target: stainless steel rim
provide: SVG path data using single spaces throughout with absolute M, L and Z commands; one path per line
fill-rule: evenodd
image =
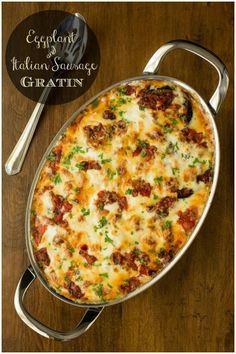
M 118 304 L 135 296 L 147 289 L 161 279 L 178 261 L 186 251 L 193 241 L 198 233 L 204 221 L 212 202 L 215 192 L 217 184 L 219 172 L 220 155 L 219 138 L 213 114 L 211 108 L 193 88 L 179 80 L 171 77 L 147 74 L 120 81 L 110 86 L 93 97 L 82 106 L 69 118 L 56 135 L 48 147 L 41 160 L 38 167 L 33 180 L 29 194 L 26 211 L 25 226 L 25 230 L 26 244 L 29 258 L 35 273 L 45 288 L 56 297 L 65 302 L 75 306 L 87 308 L 99 308 Z M 180 86 L 194 95 L 201 105 L 207 114 L 212 127 L 215 145 L 215 153 L 214 176 L 209 197 L 202 214 L 193 232 L 186 243 L 176 255 L 173 260 L 162 269 L 160 273 L 151 280 L 125 297 L 111 301 L 112 302 L 91 304 L 87 303 L 77 303 L 70 300 L 57 293 L 53 288 L 51 288 L 42 275 L 40 270 L 33 256 L 33 252 L 30 234 L 30 211 L 35 189 L 41 170 L 44 165 L 47 156 L 53 147 L 70 124 L 74 121 L 78 114 L 84 110 L 88 104 L 92 102 L 97 98 L 113 88 L 122 84 L 130 83 L 132 81 L 140 81 L 142 80 L 164 80 Z

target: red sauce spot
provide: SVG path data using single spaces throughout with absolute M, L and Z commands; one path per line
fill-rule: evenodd
M 192 230 L 196 223 L 197 215 L 197 211 L 194 209 L 187 208 L 184 212 L 180 211 L 178 213 L 179 218 L 177 222 L 183 227 L 186 232 L 187 230 L 187 232 Z

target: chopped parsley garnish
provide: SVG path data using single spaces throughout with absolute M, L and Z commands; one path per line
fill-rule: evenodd
M 195 161 L 194 159 L 193 164 L 200 163 L 201 164 L 205 164 L 206 162 L 206 160 L 202 160 L 202 161 L 197 158 L 195 158 Z
M 138 146 L 143 147 L 141 148 L 145 148 L 149 145 L 146 141 L 139 139 L 138 139 Z
M 70 279 L 68 275 L 66 275 L 65 274 L 64 279 L 66 283 L 70 281 Z
M 74 268 L 76 265 L 76 263 L 73 259 L 70 263 L 70 268 Z
M 105 235 L 105 242 L 109 243 L 113 245 L 114 245 L 114 243 L 112 239 L 108 236 L 108 232 L 106 230 Z
M 90 215 L 90 210 L 85 208 L 83 208 L 82 207 L 81 212 L 83 215 L 84 216 Z
M 188 121 L 188 119 L 186 115 L 181 115 L 180 118 L 184 123 Z
M 69 166 L 71 163 L 71 158 L 74 157 L 69 155 L 65 157 L 62 162 L 65 167 L 69 167 Z
M 97 295 L 101 298 L 102 298 L 103 294 L 103 284 L 96 284 L 94 287 L 94 291 L 96 294 Z
M 180 149 L 179 148 L 177 141 L 174 145 L 173 143 L 173 151 L 176 152 Z
M 128 100 L 129 99 L 122 98 L 122 97 L 118 99 L 118 104 L 121 105 L 125 104 Z
M 197 158 L 195 158 L 192 163 L 193 164 L 189 165 L 189 167 L 193 167 L 197 164 L 205 164 L 206 162 L 206 160 L 202 160 L 202 161 Z
M 68 168 L 71 163 L 71 159 L 75 156 L 75 154 L 79 153 L 84 154 L 88 152 L 89 148 L 84 148 L 80 146 L 74 146 L 68 155 L 64 157 L 63 161 L 62 162 L 65 167 Z
M 109 277 L 108 273 L 100 273 L 99 276 L 100 276 L 108 278 Z
M 159 176 L 154 178 L 154 182 L 159 184 L 160 186 L 163 181 L 163 176 Z
M 130 188 L 129 188 L 125 191 L 125 195 L 132 195 L 133 190 Z
M 176 125 L 178 123 L 176 119 L 174 118 L 171 119 L 173 125 Z
M 172 172 L 174 176 L 177 176 L 178 175 L 180 171 L 179 168 L 172 168 Z
M 147 262 L 142 258 L 139 258 L 139 262 L 144 265 L 146 265 Z
M 100 100 L 96 99 L 91 103 L 93 104 L 91 104 L 93 108 L 96 108 L 98 106 L 99 102 L 99 101 Z
M 101 164 L 105 164 L 110 162 L 113 160 L 111 159 L 105 159 L 103 155 L 103 153 L 102 153 L 97 156 L 100 158 Z
M 172 221 L 169 220 L 165 221 L 165 222 L 162 227 L 162 230 L 165 230 L 171 227 L 172 223 Z
M 117 101 L 114 99 L 111 100 L 110 103 L 111 101 L 110 109 L 112 110 L 116 110 L 120 107 L 128 102 L 131 102 L 131 98 L 127 97 L 128 98 L 120 97 L 119 97 Z
M 145 109 L 145 107 L 141 106 L 139 106 L 139 110 L 142 111 L 146 110 Z
M 47 156 L 47 160 L 52 161 L 55 159 L 55 153 L 53 152 L 49 152 L 51 153 Z
M 116 89 L 118 90 L 117 91 L 119 95 L 125 95 L 125 88 L 124 87 L 120 87 Z
M 188 153 L 189 154 L 185 154 L 181 153 L 181 157 L 185 160 L 188 160 L 190 158 L 190 154 Z
M 108 221 L 106 218 L 107 217 L 102 216 L 102 218 L 98 221 L 98 225 L 96 225 L 94 226 L 94 230 L 97 231 L 97 230 L 102 228 L 107 225 Z
M 116 173 L 119 177 L 121 174 L 120 169 L 119 168 L 116 170 Z
M 80 153 L 84 154 L 88 152 L 89 148 L 87 148 L 85 149 L 80 146 L 75 146 L 74 148 L 73 146 L 72 152 L 73 154 Z
M 107 170 L 106 168 L 106 172 L 110 180 L 112 180 L 116 174 L 116 171 L 112 171 L 109 167 Z
M 208 160 L 209 169 L 213 168 L 212 167 L 212 161 L 210 160 Z
M 163 128 L 165 134 L 166 133 L 170 133 L 174 130 L 173 129 L 167 126 L 166 126 Z
M 84 279 L 80 276 L 78 276 L 75 280 L 78 282 L 83 280 Z
M 130 124 L 130 121 L 127 119 L 123 117 L 122 119 L 128 124 Z
M 153 197 L 154 200 L 157 200 L 158 198 L 158 196 L 154 194 Z
M 124 118 L 124 114 L 127 112 L 124 111 L 119 111 L 118 113 L 121 118 Z
M 147 151 L 143 150 L 142 151 L 140 155 L 141 157 L 145 157 L 147 153 L 145 152 Z
M 52 177 L 52 181 L 54 184 L 58 184 L 62 182 L 62 180 L 60 174 L 57 173 L 56 175 Z
M 162 160 L 166 157 L 166 153 L 162 153 L 161 158 Z
M 108 220 L 103 216 L 99 221 L 99 227 L 101 228 L 105 226 L 106 224 L 107 226 Z
M 85 170 L 85 165 L 82 161 L 81 163 L 78 163 L 75 165 L 80 171 Z
M 110 283 L 106 284 L 111 288 L 113 288 L 113 287 Z

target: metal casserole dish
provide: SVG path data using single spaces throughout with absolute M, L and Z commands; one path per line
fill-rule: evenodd
M 66 341 L 76 338 L 85 332 L 93 323 L 97 319 L 104 307 L 119 303 L 132 297 L 143 291 L 155 283 L 170 270 L 181 257 L 190 245 L 196 236 L 206 216 L 212 202 L 216 187 L 218 178 L 220 154 L 218 134 L 214 119 L 225 97 L 228 87 L 228 76 L 226 68 L 222 61 L 212 53 L 205 49 L 193 43 L 182 40 L 176 40 L 168 43 L 159 48 L 146 65 L 142 76 L 134 77 L 115 84 L 101 92 L 90 100 L 77 111 L 66 123 L 60 130 L 51 143 L 43 157 L 40 163 L 34 178 L 29 195 L 26 213 L 25 228 L 26 226 L 26 241 L 27 249 L 31 265 L 27 269 L 20 280 L 16 289 L 14 302 L 17 313 L 26 324 L 35 331 L 45 337 L 48 338 Z M 40 173 L 48 155 L 52 148 L 66 129 L 85 108 L 98 97 L 117 86 L 130 83 L 132 81 L 140 81 L 145 79 L 156 80 L 163 80 L 168 83 L 178 85 L 191 94 L 195 95 L 209 118 L 210 123 L 214 137 L 214 156 L 215 158 L 213 179 L 210 193 L 202 214 L 196 226 L 187 241 L 171 262 L 164 267 L 154 278 L 133 291 L 123 298 L 114 300 L 106 303 L 93 304 L 83 303 L 76 303 L 71 300 L 60 295 L 50 287 L 42 275 L 39 267 L 34 258 L 30 235 L 30 212 L 35 189 Z M 186 84 L 180 81 L 170 77 L 160 76 L 155 75 L 162 60 L 168 52 L 178 48 L 187 50 L 201 57 L 212 65 L 217 70 L 219 77 L 219 83 L 213 95 L 207 104 L 198 93 Z M 72 305 L 86 308 L 85 314 L 76 328 L 67 332 L 59 332 L 49 328 L 32 317 L 25 308 L 23 302 L 24 296 L 28 288 L 36 278 L 56 297 Z

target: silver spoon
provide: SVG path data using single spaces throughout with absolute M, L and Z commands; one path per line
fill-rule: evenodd
M 73 30 L 77 33 L 77 40 L 73 43 L 64 43 L 59 47 L 56 48 L 57 52 L 57 56 L 61 57 L 61 62 L 65 63 L 74 64 L 78 64 L 81 60 L 84 54 L 87 45 L 87 41 L 88 35 L 86 23 L 84 17 L 78 13 L 75 13 L 74 16 L 67 16 L 63 22 L 59 26 L 57 30 L 58 35 L 69 33 Z M 45 87 L 41 95 L 38 103 L 37 103 L 25 128 L 7 161 L 5 164 L 5 170 L 8 175 L 14 175 L 20 172 L 23 163 L 31 141 L 35 131 L 38 122 L 44 107 L 49 94 L 51 90 L 51 87 Z M 57 72 L 55 76 L 60 76 L 63 72 Z

